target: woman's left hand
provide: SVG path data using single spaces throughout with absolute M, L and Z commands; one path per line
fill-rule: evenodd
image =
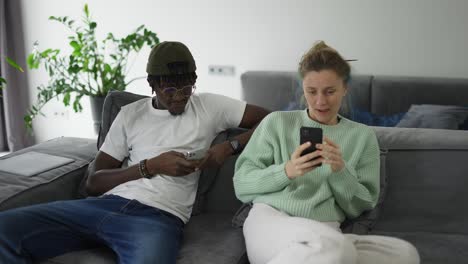
M 342 153 L 338 145 L 332 141 L 327 137 L 324 137 L 324 144 L 317 144 L 316 147 L 317 149 L 321 150 L 321 156 L 324 158 L 323 163 L 326 164 L 330 164 L 331 168 L 333 172 L 338 172 L 342 170 L 344 168 L 345 164 L 343 159 L 342 158 Z

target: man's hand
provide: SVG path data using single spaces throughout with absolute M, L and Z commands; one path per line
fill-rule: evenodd
M 147 160 L 147 166 L 148 170 L 151 175 L 160 174 L 171 176 L 183 176 L 187 175 L 196 171 L 201 161 L 192 160 L 186 160 L 184 154 L 179 152 L 174 151 L 170 151 L 161 154 L 153 158 Z
M 207 153 L 204 159 L 202 159 L 198 167 L 200 169 L 202 169 L 212 167 L 218 167 L 222 165 L 227 158 L 228 157 L 233 153 L 233 150 L 229 143 L 230 142 L 225 141 L 225 142 L 212 146 L 207 152 Z
M 290 160 L 286 163 L 285 168 L 286 174 L 289 179 L 293 179 L 302 176 L 308 172 L 316 168 L 319 164 L 323 162 L 323 157 L 320 157 L 320 152 L 321 151 L 317 150 L 311 153 L 305 155 L 301 157 L 300 154 L 306 149 L 310 146 L 311 142 L 306 142 L 298 147 L 293 153 Z

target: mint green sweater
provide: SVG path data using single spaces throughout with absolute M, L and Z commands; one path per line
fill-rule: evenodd
M 379 193 L 380 169 L 379 147 L 374 131 L 370 128 L 342 117 L 338 124 L 330 126 L 321 124 L 310 119 L 306 111 L 289 111 L 287 112 L 274 112 L 267 116 L 256 129 L 249 142 L 236 162 L 234 180 L 233 178 L 236 195 L 242 202 L 264 203 L 294 216 L 302 217 L 324 222 L 333 221 L 342 222 L 345 217 L 352 218 L 356 217 L 364 211 L 372 208 L 376 205 Z M 340 147 L 345 166 L 340 172 L 333 173 L 330 166 L 326 164 L 292 180 L 287 177 L 285 171 L 285 165 L 294 151 L 299 145 L 299 131 L 301 126 L 318 127 L 323 128 L 323 133 Z

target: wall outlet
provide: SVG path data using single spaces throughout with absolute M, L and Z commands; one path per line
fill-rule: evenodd
M 228 76 L 234 76 L 235 74 L 235 67 L 231 65 L 210 65 L 209 64 L 208 69 L 209 74 L 213 75 Z
M 69 119 L 69 110 L 67 109 L 54 109 L 51 114 L 51 116 L 53 116 L 55 118 Z

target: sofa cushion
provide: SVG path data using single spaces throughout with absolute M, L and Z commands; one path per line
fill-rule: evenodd
M 12 153 L 2 157 L 3 159 L 23 154 L 32 151 L 67 158 L 74 161 L 65 165 L 42 172 L 30 177 L 4 172 L 0 172 L 0 211 L 12 208 L 29 205 L 57 200 L 74 199 L 78 197 L 77 191 L 79 183 L 90 162 L 94 157 L 96 152 L 96 141 L 91 139 L 73 138 L 62 137 L 47 141 Z
M 97 248 L 95 249 L 84 250 L 71 252 L 45 261 L 39 264 L 117 264 L 117 257 L 115 253 L 111 249 L 107 248 Z
M 400 122 L 396 125 L 397 127 L 420 128 L 451 129 L 459 129 L 468 117 L 468 107 L 459 106 L 443 105 L 412 105 L 409 110 L 404 116 Z
M 227 264 L 237 264 L 242 260 L 246 250 L 242 230 L 231 227 L 231 222 L 232 214 L 226 213 L 215 214 L 215 212 L 198 216 L 192 217 L 186 226 L 184 232 L 184 241 L 177 260 L 177 264 L 197 264 L 201 263 L 208 264 L 216 264 L 220 263 Z
M 364 111 L 357 109 L 352 109 L 349 118 L 354 121 L 360 123 L 365 124 L 370 126 L 374 126 L 393 127 L 397 125 L 406 113 L 399 113 L 388 115 L 378 115 L 365 111 Z
M 195 202 L 192 211 L 192 215 L 198 215 L 204 212 L 213 212 L 234 213 L 241 204 L 234 195 L 233 183 L 232 179 L 234 172 L 234 168 L 238 155 L 234 155 L 229 157 L 221 167 L 204 169 L 201 173 Z M 229 129 L 219 134 L 215 139 L 211 145 L 221 143 L 229 139 L 246 131 L 245 129 L 237 128 Z
M 396 113 L 407 112 L 412 104 L 456 105 L 463 106 L 467 106 L 468 90 L 468 79 L 446 78 L 418 77 L 386 76 L 374 76 L 372 83 L 369 101 L 371 104 L 370 112 L 380 115 L 388 115 Z
M 372 210 L 366 211 L 356 218 L 352 219 L 347 219 L 341 224 L 341 228 L 344 233 L 351 233 L 361 235 L 367 234 L 375 225 L 379 217 L 380 212 L 384 206 L 384 202 L 386 197 L 388 182 L 386 162 L 386 156 L 388 151 L 384 149 L 381 149 L 380 154 L 380 191 L 378 200 L 376 206 Z
M 403 239 L 413 244 L 417 249 L 421 259 L 421 263 L 428 264 L 456 264 L 465 263 L 468 258 L 468 236 L 467 234 L 441 233 L 410 232 L 399 233 L 398 232 L 376 232 L 371 235 L 381 235 L 395 237 Z
M 374 128 L 377 133 L 380 146 L 387 148 L 389 151 L 386 157 L 386 168 L 388 183 L 385 202 L 373 231 L 412 232 L 468 233 L 468 211 L 461 209 L 466 207 L 468 179 L 467 175 L 468 167 L 468 131 L 452 130 L 405 128 Z
M 221 263 L 226 264 L 236 264 L 244 261 L 246 250 L 242 230 L 238 229 L 232 228 L 230 222 L 232 214 L 203 214 L 203 215 L 192 217 L 184 229 L 184 236 L 182 244 L 177 260 L 177 264 L 217 264 Z M 99 248 L 72 252 L 62 255 L 41 263 L 42 264 L 113 264 L 117 263 L 117 258 L 114 252 L 107 248 Z

